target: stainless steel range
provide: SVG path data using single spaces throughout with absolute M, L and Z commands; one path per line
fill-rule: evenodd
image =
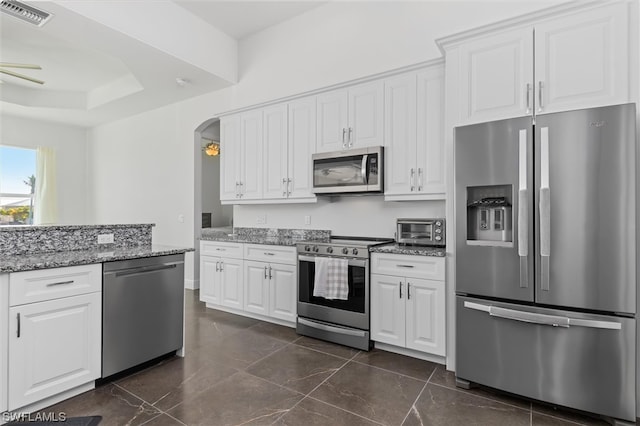
M 373 246 L 393 242 L 393 239 L 348 237 L 334 237 L 328 242 L 323 243 L 311 242 L 297 244 L 298 262 L 298 293 L 297 310 L 298 314 L 296 331 L 300 334 L 364 350 L 370 350 L 370 315 L 369 248 Z M 346 260 L 348 279 L 348 294 L 345 300 L 332 299 L 314 296 L 316 273 L 316 264 L 322 258 L 341 258 Z

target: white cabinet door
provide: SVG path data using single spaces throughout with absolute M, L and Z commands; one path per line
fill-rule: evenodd
M 89 382 L 98 378 L 101 371 L 101 292 L 76 296 L 12 307 L 9 311 L 10 338 L 9 343 L 9 388 L 8 409 L 12 411 L 69 389 Z
M 220 263 L 221 269 L 221 298 L 220 303 L 221 305 L 241 310 L 244 308 L 243 296 L 244 291 L 243 286 L 243 261 L 235 259 L 222 258 Z
M 269 288 L 268 267 L 268 263 L 245 260 L 244 263 L 244 310 L 263 315 L 269 315 Z
M 226 201 L 237 200 L 239 193 L 239 189 L 238 184 L 240 180 L 241 166 L 241 154 L 240 115 L 234 115 L 221 118 L 220 123 L 220 130 L 221 150 L 223 154 L 221 158 L 220 195 L 221 200 Z
M 628 22 L 629 6 L 625 3 L 617 3 L 564 17 L 543 22 L 535 26 L 535 74 L 537 113 L 543 113 L 629 102 L 629 43 Z
M 263 125 L 264 149 L 262 160 L 263 173 L 262 186 L 262 199 L 281 199 L 287 197 L 287 190 L 288 166 L 287 161 L 288 151 L 287 104 L 279 104 L 264 109 L 263 113 L 264 127 Z M 250 151 L 247 155 L 254 155 Z
M 294 323 L 296 320 L 296 298 L 297 292 L 296 285 L 297 281 L 296 270 L 296 266 L 292 265 L 276 264 L 269 264 L 270 268 L 269 272 L 270 276 L 270 305 L 269 316 Z
M 444 70 L 442 65 L 422 71 L 417 74 L 417 111 L 416 176 L 416 194 L 440 194 L 444 199 L 446 189 L 445 185 L 444 112 Z
M 371 146 L 381 146 L 384 142 L 383 128 L 384 98 L 384 85 L 382 81 L 373 81 L 375 82 L 363 84 L 350 88 L 348 94 L 349 116 L 349 126 L 347 134 L 347 148 L 361 148 Z
M 324 93 L 317 96 L 317 147 L 316 152 L 326 152 L 346 149 L 347 145 L 348 117 L 348 97 L 347 90 L 337 90 L 330 92 Z
M 6 412 L 7 408 L 8 380 L 8 327 L 6 324 L 9 313 L 9 273 L 0 273 L 0 318 L 3 318 L 3 324 L 0 328 L 0 413 Z
M 262 109 L 241 113 L 241 165 L 240 200 L 260 199 L 262 196 L 262 179 L 263 125 L 263 120 Z
M 466 42 L 459 47 L 460 61 L 459 85 L 460 97 L 459 124 L 488 121 L 532 114 L 533 50 L 533 31 L 530 26 L 518 29 L 503 31 L 499 33 Z M 529 108 L 526 107 L 529 99 Z
M 409 73 L 388 79 L 384 81 L 385 95 L 385 195 L 410 194 L 416 190 L 415 182 L 416 166 L 416 73 Z
M 399 346 L 405 346 L 405 303 L 404 299 L 405 295 L 400 293 L 405 291 L 404 279 L 396 277 L 383 275 L 371 274 L 371 339 L 377 341 Z
M 407 279 L 406 320 L 406 347 L 417 350 L 437 355 L 444 356 L 446 348 L 445 343 L 445 296 L 444 281 L 413 279 Z
M 220 279 L 221 277 L 219 272 L 220 258 L 218 257 L 204 256 L 200 255 L 200 300 L 203 302 L 213 304 L 220 304 Z
M 313 186 L 312 175 L 312 154 L 315 153 L 316 141 L 316 97 L 309 97 L 290 102 L 288 106 L 288 111 L 289 115 L 288 124 L 289 143 L 288 148 L 288 197 L 297 199 L 302 198 L 311 198 L 316 196 L 312 193 Z

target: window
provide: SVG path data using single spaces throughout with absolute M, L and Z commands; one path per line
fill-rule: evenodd
M 33 224 L 36 165 L 36 150 L 6 146 L 0 146 L 0 226 Z

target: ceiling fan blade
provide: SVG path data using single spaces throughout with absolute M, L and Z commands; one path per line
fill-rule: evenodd
M 39 84 L 44 84 L 44 81 L 37 79 L 24 75 L 7 70 L 3 69 L 0 69 L 0 73 L 3 73 L 9 75 L 26 80 Z
M 41 66 L 32 64 L 11 63 L 0 62 L 0 67 L 14 68 L 33 69 L 38 69 L 38 70 L 42 69 Z

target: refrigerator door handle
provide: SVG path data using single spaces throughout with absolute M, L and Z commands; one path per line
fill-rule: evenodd
M 519 132 L 519 180 L 518 203 L 518 253 L 520 261 L 520 288 L 528 288 L 528 248 L 529 244 L 528 239 L 528 204 L 527 171 L 527 130 L 522 128 Z
M 540 202 L 539 206 L 540 212 L 540 245 L 541 267 L 541 290 L 546 291 L 550 291 L 550 269 L 550 240 L 551 236 L 550 227 L 551 216 L 549 177 L 549 127 L 541 127 L 541 162 L 540 171 L 541 175 L 540 182 Z
M 466 308 L 485 312 L 494 317 L 541 325 L 545 325 L 557 327 L 568 328 L 572 326 L 578 326 L 591 328 L 617 330 L 621 330 L 622 324 L 618 322 L 610 321 L 593 320 L 574 318 L 536 313 L 503 308 L 500 307 L 465 301 L 463 306 Z

